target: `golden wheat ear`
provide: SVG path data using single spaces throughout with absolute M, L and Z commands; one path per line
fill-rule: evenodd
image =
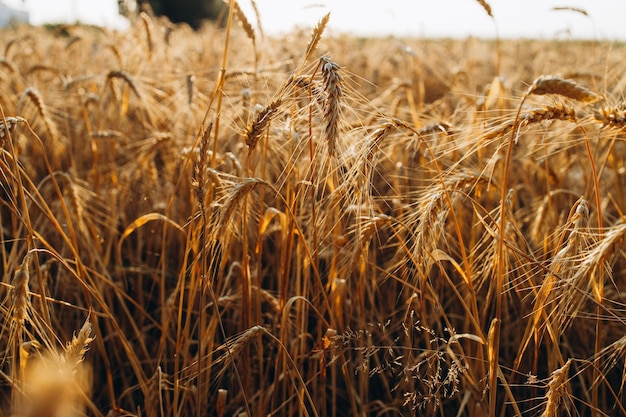
M 90 342 L 94 340 L 91 336 L 92 331 L 90 317 L 85 322 L 79 331 L 66 346 L 63 351 L 58 352 L 53 349 L 43 352 L 29 362 L 25 372 L 23 395 L 19 402 L 15 404 L 18 415 L 25 417 L 60 417 L 84 415 L 85 399 L 89 397 L 91 386 L 91 374 L 89 370 L 83 363 L 84 356 Z
M 538 95 L 553 94 L 558 95 L 576 100 L 582 103 L 593 104 L 603 99 L 602 96 L 579 84 L 572 80 L 552 75 L 542 75 L 537 78 L 529 88 L 526 95 Z
M 324 56 L 320 60 L 322 68 L 322 74 L 324 82 L 324 90 L 326 94 L 324 109 L 324 135 L 327 142 L 329 155 L 332 157 L 336 156 L 337 142 L 339 134 L 340 114 L 343 96 L 343 88 L 342 90 L 343 78 L 339 72 L 340 66 L 332 61 L 328 57 Z
M 553 417 L 559 415 L 558 411 L 560 406 L 567 398 L 569 394 L 569 377 L 568 373 L 572 363 L 571 357 L 563 366 L 553 371 L 553 372 L 548 383 L 548 389 L 545 397 L 546 401 L 546 406 L 543 413 L 542 412 L 541 417 Z
M 281 99 L 274 101 L 260 111 L 257 115 L 254 121 L 249 124 L 246 130 L 245 142 L 248 147 L 250 153 L 253 151 L 261 137 L 262 134 L 269 125 L 272 119 L 279 110 L 281 103 Z
M 85 353 L 87 352 L 89 345 L 94 339 L 91 335 L 92 331 L 92 327 L 90 317 L 88 317 L 79 331 L 77 335 L 73 336 L 72 340 L 66 345 L 64 355 L 65 353 L 65 360 L 69 366 L 75 369 L 79 364 L 83 362 Z

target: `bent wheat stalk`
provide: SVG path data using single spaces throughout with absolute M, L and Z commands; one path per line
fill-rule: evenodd
M 554 75 L 540 75 L 528 89 L 525 95 L 537 95 L 554 94 L 566 97 L 588 104 L 593 104 L 603 99 L 603 97 L 587 88 L 582 86 L 574 81 L 569 79 L 565 79 Z

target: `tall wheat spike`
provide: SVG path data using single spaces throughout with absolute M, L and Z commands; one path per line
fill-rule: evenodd
M 569 377 L 568 373 L 572 363 L 571 357 L 563 366 L 553 371 L 548 384 L 548 390 L 545 397 L 546 399 L 546 407 L 540 417 L 555 417 L 559 415 L 558 408 L 562 403 L 562 402 L 567 395 Z
M 256 146 L 262 134 L 268 126 L 273 118 L 279 110 L 282 100 L 277 99 L 261 110 L 258 113 L 254 120 L 247 126 L 245 137 L 245 142 L 250 152 L 252 152 Z
M 489 16 L 493 18 L 492 10 L 490 5 L 484 0 L 477 0 L 477 1 Z
M 20 97 L 20 103 L 19 107 L 22 108 L 24 100 L 27 98 L 34 104 L 48 131 L 54 140 L 58 137 L 58 132 L 56 126 L 50 117 L 42 96 L 40 92 L 36 88 L 32 87 L 27 87 L 22 93 Z
M 247 18 L 237 1 L 234 1 L 233 4 L 235 13 L 241 26 L 244 30 L 249 39 L 256 45 L 256 37 L 254 29 L 252 25 Z
M 75 369 L 84 360 L 84 356 L 90 344 L 94 339 L 91 335 L 92 331 L 91 323 L 89 318 L 87 318 L 76 336 L 74 336 L 71 341 L 67 343 L 64 354 L 65 360 L 69 366 Z
M 340 67 L 329 58 L 325 56 L 320 59 L 322 70 L 322 74 L 324 82 L 325 99 L 324 110 L 324 136 L 327 142 L 329 155 L 335 158 L 337 149 L 337 142 L 339 134 L 339 127 L 341 112 L 341 108 L 343 96 L 342 84 L 343 80 L 341 74 L 339 73 Z
M 330 19 L 330 12 L 325 15 L 320 20 L 316 25 L 314 29 L 310 40 L 307 46 L 303 61 L 306 63 L 311 57 L 311 56 L 316 49 L 321 39 L 325 29 Z

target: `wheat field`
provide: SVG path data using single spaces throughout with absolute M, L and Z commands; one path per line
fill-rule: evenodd
M 311 31 L 297 31 L 283 39 L 270 38 L 233 2 L 222 28 L 209 23 L 197 32 L 144 12 L 122 33 L 90 26 L 14 27 L 0 31 L 0 205 L 2 286 L 0 415 L 28 417 L 205 416 L 613 416 L 626 414 L 626 292 L 626 178 L 625 44 L 593 41 L 368 39 L 326 35 L 329 14 Z

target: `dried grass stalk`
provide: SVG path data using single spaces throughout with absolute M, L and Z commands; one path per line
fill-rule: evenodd
M 0 58 L 0 67 L 5 67 L 10 72 L 14 74 L 19 72 L 19 71 L 16 65 L 12 62 L 5 58 Z

